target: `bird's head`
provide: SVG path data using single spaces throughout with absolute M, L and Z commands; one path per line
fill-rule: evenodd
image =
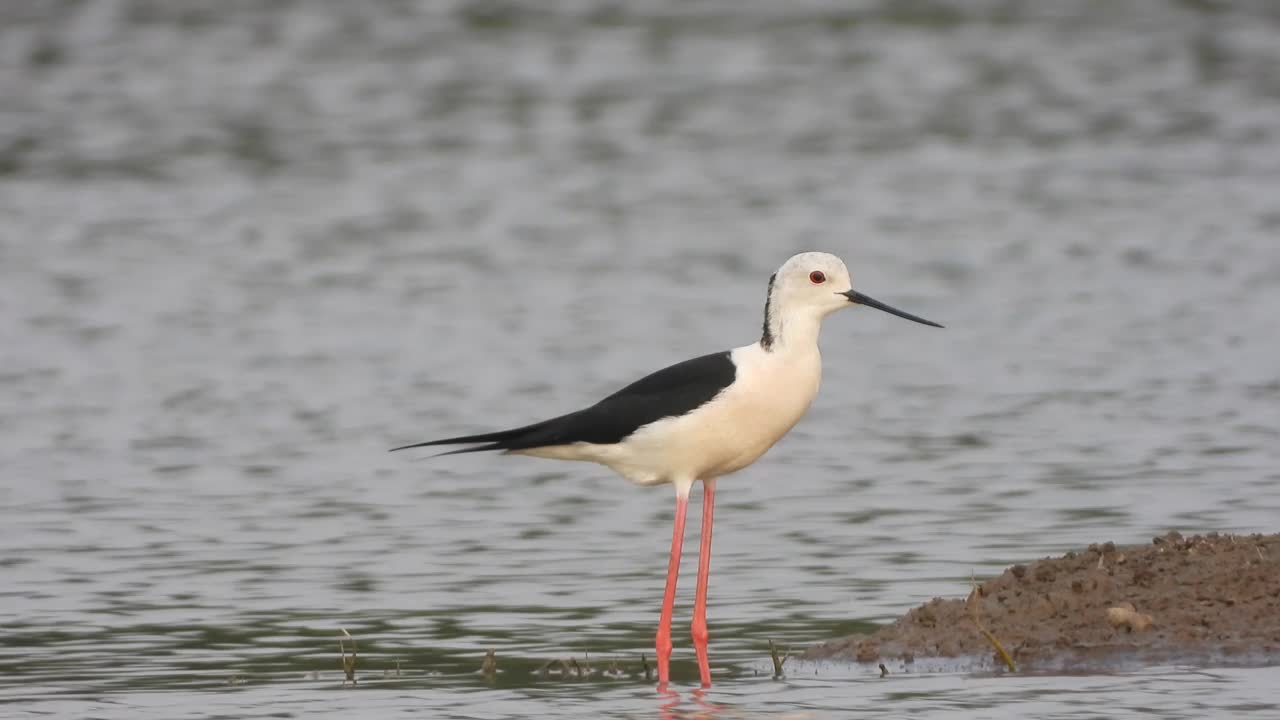
M 769 344 L 773 335 L 778 333 L 788 316 L 820 319 L 837 310 L 853 305 L 869 306 L 912 321 L 936 327 L 943 327 L 938 324 L 887 305 L 853 289 L 850 273 L 841 259 L 828 253 L 808 252 L 793 256 L 784 263 L 770 280 L 765 326 L 765 345 Z

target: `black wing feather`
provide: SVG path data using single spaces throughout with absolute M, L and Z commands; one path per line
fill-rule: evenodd
M 441 439 L 398 447 L 393 450 L 432 446 L 472 444 L 477 446 L 443 453 L 448 454 L 501 450 L 520 450 L 582 442 L 604 444 L 620 442 L 643 426 L 663 418 L 682 415 L 709 401 L 731 384 L 736 377 L 736 366 L 727 351 L 686 360 L 653 373 L 627 386 L 590 407 L 530 425 L 507 430 Z

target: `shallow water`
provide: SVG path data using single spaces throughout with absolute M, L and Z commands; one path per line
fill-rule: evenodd
M 1276 715 L 1275 669 L 1136 669 L 1090 676 L 1013 676 L 791 665 L 787 681 L 769 679 L 768 641 L 794 648 L 891 619 L 921 600 L 966 593 L 970 576 L 1097 541 L 1142 542 L 1163 531 L 1274 531 L 1280 507 L 1280 240 L 1279 14 L 1271 3 L 1040 3 L 1031 12 L 1006 3 L 592 3 L 313 3 L 30 2 L 0 6 L 0 642 L 0 713 L 131 718 L 425 712 L 437 717 L 786 716 L 1182 717 Z M 710 608 L 715 690 L 694 697 L 692 651 L 677 629 L 675 706 L 641 679 L 660 600 L 672 503 L 669 491 L 630 487 L 600 468 L 507 457 L 418 458 L 385 448 L 426 438 L 523 423 L 585 404 L 644 373 L 685 357 L 750 342 L 758 334 L 765 279 L 791 253 L 809 248 L 842 254 L 861 291 L 949 326 L 942 332 L 865 310 L 832 316 L 824 330 L 825 386 L 807 418 L 758 464 L 721 483 Z M 358 687 L 341 690 L 339 628 L 359 642 Z M 548 660 L 571 657 L 597 674 L 585 679 L 537 672 Z M 688 625 L 694 561 L 687 557 L 676 622 Z M 500 672 L 490 681 L 477 673 L 486 649 L 496 650 Z

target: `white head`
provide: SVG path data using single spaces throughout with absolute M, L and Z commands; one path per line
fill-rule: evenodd
M 937 327 L 943 326 L 890 307 L 854 290 L 849 272 L 843 261 L 834 255 L 818 252 L 808 252 L 795 255 L 788 259 L 770 279 L 761 346 L 767 350 L 790 334 L 786 328 L 791 327 L 797 334 L 812 335 L 814 342 L 822 319 L 828 314 L 853 304 L 867 305 L 913 321 Z

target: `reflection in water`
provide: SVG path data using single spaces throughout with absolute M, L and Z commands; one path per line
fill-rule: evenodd
M 1269 332 L 1280 300 L 1274 184 L 1280 170 L 1277 17 L 1272 3 L 978 4 L 939 1 L 872 4 L 666 3 L 253 4 L 121 2 L 0 4 L 0 453 L 0 702 L 57 716 L 300 715 L 423 711 L 438 717 L 651 716 L 659 711 L 640 659 L 651 647 L 670 518 L 668 494 L 630 487 L 593 468 L 461 457 L 408 463 L 384 452 L 399 440 L 477 430 L 476 417 L 516 424 L 584 404 L 674 360 L 733 345 L 759 331 L 760 279 L 796 250 L 832 250 L 847 260 L 859 287 L 948 324 L 946 333 L 907 332 L 894 318 L 850 311 L 827 323 L 825 384 L 810 415 L 755 467 L 725 480 L 708 622 L 718 684 L 713 695 L 687 695 L 697 675 L 688 646 L 676 643 L 673 713 L 943 716 L 1276 716 L 1266 671 L 1168 669 L 1095 677 L 985 677 L 788 664 L 789 679 L 769 680 L 768 642 L 795 647 L 885 621 L 931 596 L 965 594 L 969 576 L 1098 541 L 1141 542 L 1165 531 L 1272 531 L 1280 506 L 1280 336 Z M 359 640 L 359 686 L 344 690 L 336 639 L 343 626 Z M 538 669 L 571 657 L 594 672 L 581 679 Z M 491 688 L 478 671 L 488 649 L 498 658 Z
M 741 709 L 711 701 L 711 692 L 700 688 L 692 688 L 684 692 L 674 689 L 658 690 L 658 717 L 666 719 L 692 720 L 740 716 L 742 712 Z

